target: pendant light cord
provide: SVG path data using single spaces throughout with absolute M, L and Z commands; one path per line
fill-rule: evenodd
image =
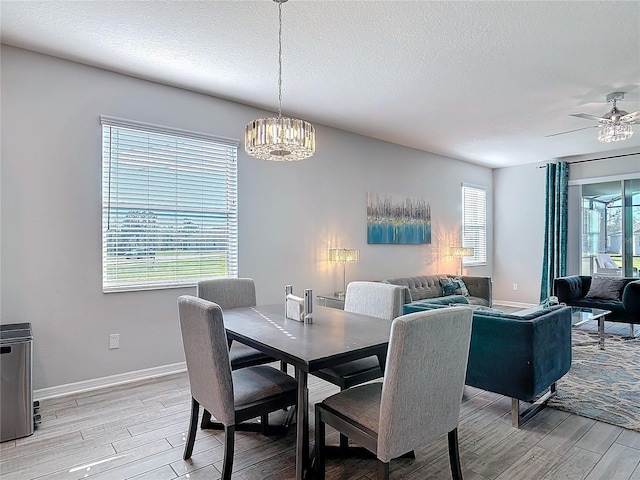
M 278 40 L 279 44 L 278 59 L 279 68 L 278 73 L 278 83 L 279 99 L 279 103 L 278 118 L 281 118 L 282 114 L 282 59 L 282 3 L 278 3 L 279 13 L 279 36 Z

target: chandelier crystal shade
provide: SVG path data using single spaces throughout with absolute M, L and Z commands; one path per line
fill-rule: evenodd
M 632 125 L 624 122 L 616 123 L 609 123 L 601 122 L 598 129 L 598 142 L 607 143 L 626 140 L 630 138 L 633 134 Z
M 277 161 L 296 161 L 311 157 L 315 151 L 315 128 L 309 123 L 303 120 L 279 116 L 280 117 L 260 118 L 248 123 L 245 128 L 245 149 L 248 154 L 259 159 Z
M 250 155 L 259 159 L 274 161 L 297 161 L 311 157 L 315 151 L 315 127 L 308 122 L 299 119 L 282 116 L 282 4 L 288 0 L 272 0 L 279 5 L 279 44 L 278 61 L 279 65 L 278 78 L 279 104 L 278 117 L 260 118 L 247 123 L 245 127 L 245 151 Z

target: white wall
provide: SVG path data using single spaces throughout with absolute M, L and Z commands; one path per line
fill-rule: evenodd
M 527 304 L 539 304 L 543 256 L 545 205 L 545 168 L 539 168 L 543 163 L 497 169 L 493 171 L 494 193 L 494 227 L 493 300 Z M 640 154 L 630 156 L 601 160 L 595 160 L 583 163 L 569 163 L 569 182 L 594 181 L 612 176 L 629 175 L 640 175 Z M 573 216 L 568 223 L 568 248 L 573 250 L 568 252 L 568 261 L 576 261 L 579 257 L 575 250 L 580 248 L 580 218 Z M 570 186 L 570 212 L 580 214 L 580 208 L 574 204 L 581 199 Z M 626 149 L 600 155 L 598 158 L 630 151 Z M 568 274 L 575 273 L 576 268 L 572 265 L 568 265 Z M 518 283 L 518 291 L 513 291 L 513 283 Z M 577 157 L 567 161 L 573 162 L 582 160 Z
M 39 389 L 184 361 L 176 314 L 176 296 L 195 292 L 194 288 L 103 294 L 101 284 L 101 163 L 99 114 L 104 114 L 241 139 L 245 123 L 265 112 L 246 106 L 2 45 L 2 70 L 2 153 L 1 322 L 32 322 L 34 334 L 34 388 Z M 296 292 L 311 287 L 317 295 L 341 288 L 342 269 L 326 261 L 328 247 L 360 248 L 360 263 L 347 265 L 347 280 L 455 271 L 456 264 L 437 259 L 438 245 L 459 234 L 462 181 L 488 186 L 488 222 L 492 225 L 492 171 L 485 168 L 317 125 L 317 154 L 305 162 L 281 164 L 259 161 L 239 152 L 239 274 L 255 278 L 259 303 L 280 303 L 285 283 L 292 283 Z M 368 191 L 419 196 L 432 202 L 433 244 L 423 246 L 366 245 L 366 195 Z M 493 237 L 489 232 L 488 266 L 467 269 L 471 275 L 491 275 Z M 108 349 L 108 333 L 121 333 L 121 347 L 117 351 Z
M 617 157 L 614 158 L 581 162 L 579 157 L 573 160 L 578 162 L 570 165 L 570 183 L 578 183 L 587 181 L 592 182 L 598 182 L 602 179 L 621 176 L 636 176 L 640 175 L 640 134 L 636 133 L 626 144 L 631 144 L 635 146 L 604 154 L 592 158 L 601 158 L 611 156 Z M 590 157 L 585 157 L 586 161 Z M 625 155 L 619 157 L 616 155 Z

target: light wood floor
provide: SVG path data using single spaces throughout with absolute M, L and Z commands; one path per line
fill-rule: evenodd
M 60 398 L 44 400 L 41 404 L 42 423 L 33 436 L 0 444 L 0 476 L 2 480 L 55 479 L 149 479 L 158 480 L 180 478 L 192 480 L 219 479 L 223 452 L 221 432 L 199 430 L 192 459 L 184 462 L 182 456 L 190 409 L 189 384 L 185 373 Z M 640 433 L 547 408 L 518 430 L 510 426 L 510 400 L 499 395 L 467 387 L 463 399 L 459 432 L 461 455 L 465 480 L 542 480 L 563 479 L 640 480 Z M 293 427 L 285 437 L 265 437 L 256 433 L 237 433 L 234 480 L 286 480 L 294 477 L 295 433 Z M 398 459 L 391 463 L 391 477 L 418 480 L 450 479 L 446 440 L 445 436 L 416 452 L 416 459 Z M 330 460 L 327 465 L 327 479 L 375 480 L 375 462 L 367 459 Z M 338 391 L 337 387 L 310 376 L 310 405 Z M 628 326 L 606 322 L 606 332 L 628 335 Z M 337 432 L 330 432 L 328 441 L 336 443 Z M 278 422 L 280 414 L 275 414 L 274 423 Z

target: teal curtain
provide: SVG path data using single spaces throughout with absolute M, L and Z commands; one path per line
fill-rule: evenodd
M 540 300 L 542 304 L 552 295 L 553 281 L 556 277 L 566 276 L 568 196 L 568 184 L 569 168 L 566 162 L 546 164 L 546 204 L 544 254 Z

